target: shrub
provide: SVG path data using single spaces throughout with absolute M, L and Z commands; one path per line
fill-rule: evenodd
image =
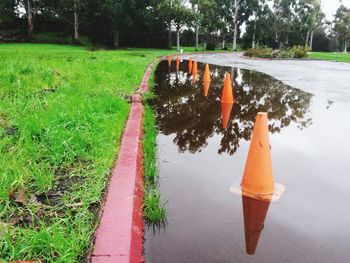
M 279 58 L 292 58 L 294 57 L 294 53 L 290 50 L 292 49 L 286 48 L 288 49 L 284 49 L 280 51 Z
M 246 56 L 253 57 L 268 58 L 272 58 L 273 56 L 273 50 L 270 48 L 253 48 L 255 49 L 250 49 L 245 52 L 244 55 Z
M 217 45 L 213 42 L 208 42 L 206 46 L 206 50 L 213 50 L 211 51 L 215 50 L 216 46 Z
M 294 46 L 291 48 L 287 48 L 279 50 L 273 50 L 270 48 L 259 48 L 251 49 L 247 50 L 244 54 L 245 56 L 261 58 L 307 58 L 308 56 L 308 52 L 310 51 L 308 47 L 300 46 Z
M 294 46 L 289 50 L 293 53 L 293 57 L 296 58 L 307 58 L 308 56 L 308 52 L 310 51 L 309 47 L 301 46 Z

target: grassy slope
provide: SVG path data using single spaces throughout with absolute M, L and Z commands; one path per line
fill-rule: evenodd
M 131 94 L 138 85 L 146 67 L 153 58 L 168 52 L 153 50 L 104 51 L 90 52 L 78 47 L 47 45 L 13 45 L 1 44 L 0 49 L 0 260 L 43 259 L 47 262 L 80 262 L 90 245 L 91 237 L 95 227 L 94 216 L 118 149 L 119 141 L 129 110 L 129 106 L 124 96 Z
M 313 52 L 309 53 L 309 58 L 325 60 L 329 60 L 341 62 L 350 62 L 350 53 L 345 53 L 347 54 L 342 53 L 324 52 Z

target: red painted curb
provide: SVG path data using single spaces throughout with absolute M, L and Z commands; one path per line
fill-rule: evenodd
M 148 92 L 149 90 L 149 86 L 148 84 L 150 75 L 152 72 L 153 67 L 153 63 L 151 63 L 148 67 L 145 72 L 142 80 L 138 90 L 137 89 L 136 93 L 141 93 Z
M 143 150 L 142 145 L 143 123 L 143 108 L 141 94 L 134 94 L 131 100 L 132 103 L 129 117 L 122 140 L 118 158 L 115 168 L 113 170 L 100 223 L 95 235 L 95 241 L 91 259 L 91 263 L 125 263 L 138 263 L 144 261 L 142 256 L 143 244 L 143 220 L 142 215 L 143 193 Z M 153 64 L 150 64 L 146 71 L 139 87 L 136 93 L 143 93 L 149 90 L 148 82 L 152 69 Z

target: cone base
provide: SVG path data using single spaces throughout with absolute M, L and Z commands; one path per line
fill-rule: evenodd
M 275 183 L 274 186 L 274 192 L 269 194 L 262 194 L 252 193 L 244 190 L 241 186 L 237 186 L 235 185 L 230 188 L 230 192 L 237 195 L 242 196 L 242 195 L 248 197 L 255 199 L 256 199 L 269 202 L 275 202 L 279 200 L 284 192 L 285 192 L 285 186 L 281 184 L 277 183 Z

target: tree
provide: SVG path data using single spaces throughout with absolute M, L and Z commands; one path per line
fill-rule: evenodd
M 343 4 L 338 9 L 335 15 L 335 18 L 333 22 L 333 30 L 340 46 L 344 53 L 347 52 L 348 46 L 349 46 L 350 34 L 350 9 L 346 8 Z
M 25 10 L 26 14 L 27 22 L 27 29 L 28 37 L 31 38 L 33 37 L 34 29 L 34 17 L 42 6 L 44 2 L 45 1 L 35 0 L 17 0 L 17 6 Z
M 4 27 L 8 24 L 13 22 L 15 18 L 15 0 L 9 0 L 7 1 L 0 1 L 0 29 L 2 26 Z
M 293 18 L 294 10 L 296 4 L 296 0 L 274 0 L 274 12 L 276 16 L 276 20 L 275 21 L 276 25 L 275 30 L 276 30 L 275 35 L 275 40 L 280 43 L 280 45 L 283 43 L 288 46 L 289 44 L 289 34 L 290 34 L 293 22 Z
M 263 16 L 267 14 L 268 10 L 269 7 L 265 4 L 265 0 L 253 0 L 249 2 L 249 7 L 252 11 L 252 19 L 251 23 L 253 28 L 252 41 L 252 48 L 255 48 L 257 36 L 257 32 L 261 32 L 264 28 L 262 24 L 259 22 L 263 21 Z
M 234 29 L 233 44 L 233 48 L 231 49 L 236 50 L 237 48 L 237 39 L 238 31 L 237 33 L 238 29 L 238 17 L 239 5 L 239 1 L 241 0 L 235 0 L 234 5 Z
M 51 17 L 56 17 L 64 21 L 69 23 L 73 28 L 73 38 L 75 43 L 80 43 L 80 18 L 79 13 L 83 11 L 82 10 L 83 0 L 45 0 L 45 4 L 42 9 L 45 11 L 50 13 Z
M 119 34 L 121 27 L 126 26 L 124 27 L 131 26 L 132 22 L 132 20 L 129 15 L 128 8 L 132 8 L 134 6 L 134 2 L 131 0 L 106 0 L 105 10 L 106 14 L 106 18 L 109 20 L 110 24 L 111 30 L 113 33 L 113 46 L 117 48 L 119 48 Z
M 296 6 L 295 10 L 297 15 L 296 16 L 295 23 L 299 25 L 294 30 L 306 35 L 304 39 L 305 46 L 312 48 L 313 44 L 313 40 L 314 30 L 319 26 L 320 26 L 325 16 L 321 11 L 321 4 L 320 0 L 299 0 Z
M 172 30 L 173 12 L 174 14 L 173 8 L 173 4 L 174 0 L 162 0 L 160 1 L 156 1 L 156 6 L 155 8 L 158 16 L 161 20 L 165 22 L 166 26 L 168 29 L 168 48 L 171 49 L 172 47 L 172 40 L 171 33 L 172 35 Z
M 173 19 L 172 21 L 176 30 L 177 46 L 177 50 L 180 51 L 180 32 L 182 28 L 186 25 L 189 25 L 192 20 L 193 16 L 192 12 L 191 11 L 185 4 L 186 0 L 173 0 L 172 15 Z

